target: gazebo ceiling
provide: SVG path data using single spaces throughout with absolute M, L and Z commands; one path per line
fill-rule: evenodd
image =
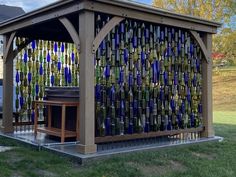
M 52 19 L 48 21 L 26 27 L 18 30 L 16 36 L 21 37 L 25 37 L 31 39 L 35 39 L 50 40 L 55 41 L 68 42 L 73 43 L 73 41 L 71 38 L 71 37 L 66 29 L 58 19 Z M 72 14 L 67 17 L 72 23 L 73 25 L 77 30 L 78 26 L 78 20 L 75 20 L 75 16 L 76 17 L 78 18 L 78 14 Z

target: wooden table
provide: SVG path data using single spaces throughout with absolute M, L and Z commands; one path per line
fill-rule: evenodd
M 65 138 L 72 137 L 76 137 L 77 141 L 79 140 L 79 102 L 75 102 L 59 101 L 51 101 L 45 100 L 47 101 L 34 101 L 35 111 L 34 130 L 35 136 L 37 136 L 37 132 L 42 132 L 51 135 L 56 136 L 61 138 L 61 143 L 64 143 L 65 139 Z M 65 130 L 66 114 L 66 107 L 77 107 L 76 127 L 76 129 L 75 133 L 74 131 Z M 43 105 L 48 106 L 48 126 L 46 127 L 38 127 L 38 105 Z M 57 128 L 51 126 L 52 115 L 51 114 L 52 106 L 60 106 L 62 107 L 61 122 L 61 129 Z

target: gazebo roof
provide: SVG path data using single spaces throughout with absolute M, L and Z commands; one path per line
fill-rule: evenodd
M 105 13 L 113 15 L 136 19 L 151 22 L 183 28 L 205 32 L 216 33 L 217 27 L 221 26 L 221 24 L 216 22 L 211 21 L 202 19 L 196 17 L 174 13 L 169 11 L 147 5 L 142 4 L 129 1 L 119 0 L 109 1 L 111 0 L 80 0 L 62 0 L 64 1 L 59 1 L 17 17 L 0 23 L 0 34 L 6 34 L 11 32 L 16 31 L 18 36 L 26 37 L 30 37 L 42 39 L 61 40 L 70 42 L 71 40 L 70 36 L 68 35 L 63 26 L 59 23 L 57 19 L 62 16 L 67 16 L 71 21 L 75 27 L 78 27 L 78 12 L 84 10 L 88 10 L 92 11 Z

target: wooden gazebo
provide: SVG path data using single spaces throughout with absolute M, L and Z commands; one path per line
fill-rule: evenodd
M 4 35 L 3 114 L 2 133 L 14 132 L 13 115 L 13 87 L 14 83 L 13 68 L 13 60 L 18 54 L 23 49 L 33 40 L 41 40 L 73 43 L 79 55 L 79 81 L 80 95 L 79 147 L 78 152 L 86 154 L 97 152 L 96 143 L 108 141 L 117 141 L 166 135 L 173 135 L 184 132 L 200 132 L 202 137 L 214 137 L 212 118 L 212 62 L 211 58 L 212 44 L 212 35 L 216 33 L 221 24 L 214 22 L 190 16 L 182 15 L 128 1 L 116 0 L 63 0 L 4 22 L 0 24 L 0 34 Z M 169 103 L 172 98 L 164 91 L 165 87 L 171 94 L 171 88 L 174 88 L 174 74 L 181 73 L 176 87 L 179 92 L 183 88 L 192 93 L 184 95 L 173 93 L 173 97 L 177 94 L 176 103 L 180 100 L 180 107 L 186 102 L 189 108 L 189 114 L 183 107 L 174 113 L 175 107 L 171 108 L 172 113 L 168 115 L 160 110 L 156 112 L 153 103 L 159 105 L 158 100 L 165 108 L 165 102 Z M 117 93 L 115 100 L 100 101 L 100 88 L 95 87 L 98 83 L 107 89 L 113 86 Z M 143 101 L 144 106 L 139 116 L 138 110 L 144 97 L 139 100 L 135 90 L 148 90 L 152 94 L 154 88 L 160 89 L 157 95 L 163 91 L 164 96 L 150 96 Z M 13 43 L 16 37 L 25 38 L 24 43 L 15 47 Z M 117 70 L 122 73 L 113 82 L 110 70 Z M 140 74 L 147 73 L 142 78 L 142 83 L 138 83 L 139 72 L 138 63 L 140 59 L 141 65 Z M 99 117 L 97 111 L 98 107 L 105 110 L 105 120 Z M 188 81 L 188 75 L 180 88 L 181 74 L 182 74 L 189 75 L 189 78 L 193 77 L 192 81 Z M 131 126 L 138 124 L 140 118 L 141 124 L 144 120 L 143 130 L 136 129 Z M 128 84 L 124 99 L 117 90 L 125 88 Z M 97 67 L 107 75 L 97 76 L 95 71 Z M 118 133 L 112 133 L 112 126 L 118 124 Z M 112 108 L 108 108 L 114 102 L 115 115 L 113 123 Z M 168 63 L 161 69 L 156 66 L 163 61 Z M 127 106 L 133 104 L 126 111 L 122 112 L 123 103 Z M 163 85 L 161 80 L 167 72 L 169 79 L 164 78 Z M 134 93 L 132 99 L 128 97 L 131 89 Z M 116 58 L 112 65 L 112 56 L 121 56 Z M 159 114 L 163 114 L 159 123 L 157 118 Z M 184 122 L 178 125 L 173 119 Z M 195 75 L 200 77 L 200 80 L 194 81 Z M 179 71 L 185 60 L 187 64 Z M 155 125 L 163 126 L 160 131 Z M 155 73 L 160 73 L 157 80 Z M 105 55 L 104 59 L 105 65 L 101 64 Z M 123 81 L 122 78 L 123 71 L 125 76 Z M 188 117 L 178 119 L 178 116 Z M 127 127 L 127 132 L 121 127 Z M 190 97 L 189 104 L 186 96 Z M 142 57 L 146 64 L 141 62 Z M 130 64 L 130 59 L 135 64 Z M 144 77 L 149 77 L 148 82 Z M 192 108 L 195 103 L 197 108 Z M 95 84 L 96 75 L 98 78 Z M 116 55 L 116 51 L 121 52 Z M 134 108 L 134 112 L 129 111 Z M 179 128 L 174 128 L 175 124 Z M 173 69 L 175 65 L 177 69 Z M 155 69 L 148 69 L 154 67 Z

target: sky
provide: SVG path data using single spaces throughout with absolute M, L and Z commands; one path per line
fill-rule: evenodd
M 42 7 L 46 5 L 54 2 L 58 0 L 0 0 L 0 4 L 3 4 L 13 6 L 17 6 L 21 7 L 27 12 L 31 11 L 38 8 Z M 150 4 L 152 3 L 152 0 L 133 0 L 141 3 Z

